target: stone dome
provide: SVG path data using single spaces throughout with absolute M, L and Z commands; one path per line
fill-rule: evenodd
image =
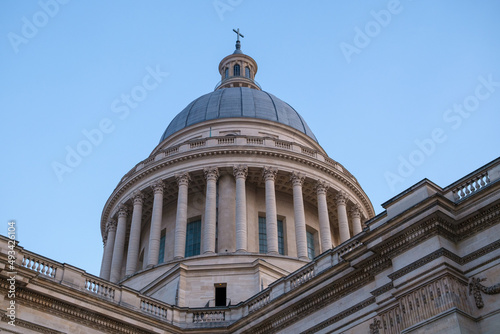
M 163 134 L 160 141 L 161 142 L 171 135 L 191 125 L 203 122 L 209 120 L 227 118 L 254 118 L 267 120 L 290 126 L 295 129 L 300 131 L 310 137 L 317 142 L 316 137 L 304 120 L 293 107 L 270 93 L 263 91 L 246 87 L 233 87 L 220 89 L 202 96 L 193 101 L 172 120 Z

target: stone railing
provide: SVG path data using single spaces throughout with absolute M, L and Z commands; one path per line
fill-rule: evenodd
M 117 289 L 114 287 L 116 286 L 105 280 L 99 279 L 91 275 L 85 274 L 85 283 L 84 288 L 89 292 L 98 296 L 113 300 L 115 299 L 115 290 Z
M 457 202 L 480 191 L 485 188 L 490 184 L 500 180 L 500 157 L 474 172 L 455 182 L 443 190 L 446 197 L 455 202 Z
M 28 252 L 24 252 L 22 259 L 21 266 L 34 271 L 42 275 L 47 278 L 56 278 L 57 271 L 62 266 L 56 262 L 34 254 Z
M 163 149 L 159 151 L 153 156 L 151 156 L 139 163 L 133 168 L 121 179 L 120 183 L 126 181 L 128 177 L 150 164 L 172 157 L 178 154 L 185 153 L 194 150 L 206 148 L 213 148 L 219 146 L 236 145 L 258 146 L 262 147 L 277 148 L 290 151 L 295 153 L 304 155 L 309 159 L 313 159 L 325 163 L 341 173 L 343 173 L 357 184 L 357 179 L 340 164 L 317 150 L 302 145 L 294 142 L 286 141 L 270 137 L 231 136 L 231 137 L 224 136 L 222 137 L 210 137 L 197 139 Z
M 141 297 L 140 307 L 141 311 L 146 313 L 163 319 L 167 319 L 168 317 L 169 309 L 170 309 L 166 304 L 159 302 L 153 300 L 145 297 Z
M 18 261 L 17 265 L 26 269 L 40 274 L 66 287 L 109 301 L 140 313 L 145 316 L 149 316 L 186 328 L 196 328 L 203 324 L 210 323 L 214 326 L 225 326 L 238 320 L 264 307 L 274 300 L 296 289 L 309 281 L 325 270 L 334 267 L 339 263 L 340 253 L 344 254 L 349 246 L 345 246 L 341 249 L 333 249 L 326 252 L 317 257 L 312 261 L 296 271 L 272 283 L 268 287 L 249 299 L 236 305 L 230 305 L 223 307 L 207 307 L 193 309 L 171 305 L 151 298 L 124 286 L 112 283 L 72 266 L 47 259 L 43 257 L 25 250 L 21 247 L 17 248 L 18 256 L 23 259 Z M 7 257 L 6 253 L 8 238 L 0 235 L 0 250 L 4 250 L 0 257 Z

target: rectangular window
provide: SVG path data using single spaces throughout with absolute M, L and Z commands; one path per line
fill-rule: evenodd
M 267 253 L 267 241 L 266 222 L 266 218 L 264 217 L 259 217 L 259 252 L 264 254 Z
M 267 253 L 267 240 L 266 221 L 266 217 L 259 217 L 259 253 Z M 278 251 L 280 255 L 284 255 L 284 227 L 283 220 L 277 220 L 278 238 Z
M 185 253 L 185 257 L 195 256 L 200 254 L 201 238 L 201 222 L 200 220 L 194 221 L 187 224 L 186 239 Z
M 315 255 L 314 240 L 314 236 L 312 232 L 306 231 L 307 239 L 307 247 L 308 255 L 309 259 L 313 259 Z
M 159 264 L 164 262 L 165 243 L 166 235 L 166 231 L 164 228 L 161 232 L 160 245 L 159 251 L 158 262 Z

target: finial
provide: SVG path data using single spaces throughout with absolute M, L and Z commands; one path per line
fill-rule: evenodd
M 243 39 L 244 37 L 240 32 L 239 27 L 237 30 L 233 29 L 233 31 L 237 34 L 236 49 L 234 53 L 242 53 L 240 49 L 241 49 L 241 45 L 239 37 L 241 36 Z

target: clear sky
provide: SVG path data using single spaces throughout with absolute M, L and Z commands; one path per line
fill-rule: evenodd
M 256 79 L 264 89 L 289 103 L 302 115 L 330 157 L 344 165 L 358 180 L 371 200 L 377 213 L 384 211 L 380 205 L 425 177 L 444 187 L 500 156 L 500 1 L 415 0 L 387 1 L 263 1 L 251 0 L 165 1 L 28 1 L 4 0 L 0 13 L 0 55 L 1 158 L 0 233 L 6 235 L 8 220 L 17 220 L 17 236 L 21 246 L 55 260 L 71 264 L 98 275 L 102 253 L 100 219 L 103 206 L 122 176 L 151 153 L 172 118 L 195 98 L 212 91 L 219 78 L 217 67 L 220 60 L 234 51 L 235 35 L 231 29 L 239 27 L 243 35 L 242 50 L 257 61 L 259 68 Z M 118 113 L 116 108 L 126 106 L 121 96 L 143 91 L 147 93 Z M 156 80 L 145 91 L 143 80 L 150 73 L 155 73 Z M 68 152 L 84 152 L 79 160 Z M 94 138 L 89 147 L 87 136 Z

